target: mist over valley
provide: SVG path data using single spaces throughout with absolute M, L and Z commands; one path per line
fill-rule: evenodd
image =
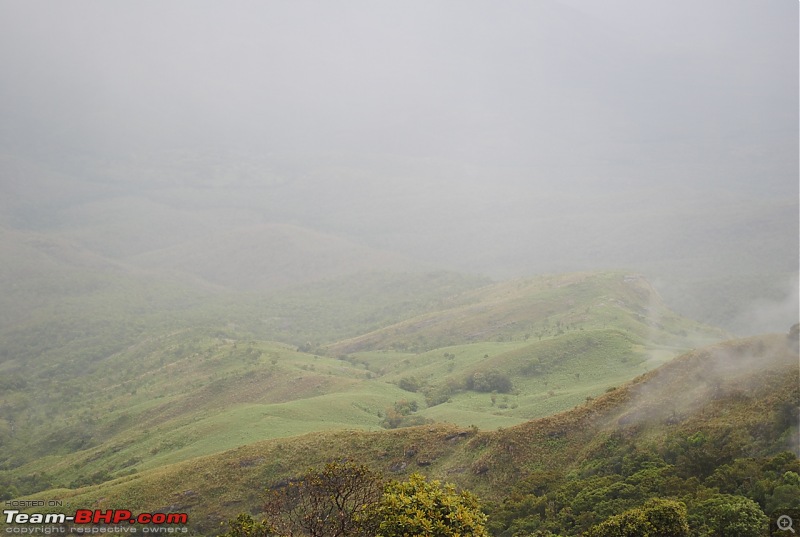
M 388 482 L 381 508 L 419 473 L 479 495 L 472 533 L 503 536 L 621 535 L 619 527 L 647 520 L 652 535 L 733 535 L 722 512 L 736 512 L 737 535 L 767 535 L 781 515 L 800 509 L 798 303 L 800 245 L 797 4 L 781 2 L 636 3 L 629 0 L 432 3 L 189 1 L 112 4 L 84 0 L 68 3 L 7 1 L 0 7 L 0 500 L 53 502 L 48 512 L 100 509 L 187 513 L 187 531 L 199 535 L 258 535 L 272 519 L 271 535 L 311 534 L 310 530 L 281 525 L 265 498 L 290 483 L 363 464 Z M 359 535 L 389 535 L 393 517 L 386 515 Z M 5 513 L 3 528 L 32 527 Z

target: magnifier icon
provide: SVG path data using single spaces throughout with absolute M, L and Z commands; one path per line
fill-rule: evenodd
M 777 526 L 779 530 L 784 531 L 791 531 L 793 534 L 796 533 L 793 527 L 793 520 L 790 516 L 786 515 L 781 515 L 777 520 Z

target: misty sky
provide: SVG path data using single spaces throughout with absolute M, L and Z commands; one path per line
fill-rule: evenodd
M 232 1 L 49 2 L 4 0 L 0 5 L 0 104 L 5 142 L 41 143 L 103 151 L 174 147 L 227 147 L 261 151 L 385 153 L 500 164 L 604 164 L 631 157 L 658 162 L 670 158 L 699 159 L 698 152 L 712 162 L 744 160 L 776 173 L 797 146 L 797 1 L 657 1 L 435 2 L 280 2 Z
M 416 1 L 84 1 L 0 1 L 0 194 L 0 210 L 19 213 L 0 221 L 69 226 L 84 245 L 104 242 L 85 233 L 106 230 L 105 253 L 137 255 L 147 248 L 140 237 L 153 237 L 151 248 L 168 246 L 213 230 L 218 222 L 282 222 L 347 236 L 369 245 L 457 268 L 507 274 L 629 266 L 663 267 L 760 273 L 759 263 L 771 264 L 768 271 L 796 271 L 798 174 L 798 2 L 791 0 L 689 0 Z M 216 221 L 211 210 L 229 211 Z

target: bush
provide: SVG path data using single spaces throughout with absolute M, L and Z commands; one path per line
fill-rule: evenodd
M 433 421 L 418 415 L 411 415 L 418 410 L 417 401 L 412 401 L 403 400 L 395 402 L 393 406 L 386 409 L 385 416 L 381 424 L 383 428 L 391 429 L 423 425 Z
M 478 372 L 474 373 L 465 380 L 465 385 L 468 390 L 472 390 L 480 392 L 491 392 L 495 391 L 499 393 L 508 393 L 513 389 L 513 384 L 511 380 L 508 376 L 496 371 L 490 371 L 488 372 Z
M 403 377 L 398 383 L 398 387 L 406 391 L 414 393 L 418 391 L 423 387 L 423 383 L 415 377 Z
M 454 382 L 450 381 L 449 382 L 435 386 L 429 386 L 424 389 L 423 392 L 427 406 L 430 407 L 438 405 L 449 401 L 452 395 L 458 391 L 459 387 Z
M 228 521 L 229 531 L 218 537 L 270 537 L 275 535 L 270 526 L 264 521 L 259 522 L 255 520 L 249 515 L 244 513 L 239 515 L 236 519 Z

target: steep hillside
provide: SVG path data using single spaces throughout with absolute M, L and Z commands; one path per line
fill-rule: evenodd
M 64 500 L 65 509 L 118 507 L 136 511 L 157 510 L 190 512 L 190 525 L 206 535 L 217 532 L 221 521 L 241 511 L 257 512 L 264 489 L 311 466 L 347 457 L 399 478 L 416 470 L 478 492 L 485 500 L 509 500 L 492 508 L 490 522 L 497 534 L 524 518 L 529 527 L 549 521 L 554 524 L 569 512 L 572 529 L 560 529 L 570 536 L 607 516 L 602 513 L 575 511 L 580 504 L 569 487 L 584 486 L 603 475 L 605 481 L 593 483 L 599 494 L 612 483 L 650 468 L 659 481 L 672 472 L 672 492 L 665 488 L 660 494 L 691 500 L 703 488 L 710 494 L 731 489 L 720 481 L 720 470 L 748 456 L 757 461 L 790 449 L 796 454 L 773 460 L 773 468 L 796 466 L 798 434 L 796 409 L 800 399 L 797 347 L 788 345 L 784 334 L 732 341 L 692 351 L 639 378 L 567 412 L 490 433 L 440 424 L 385 432 L 329 432 L 251 444 L 222 453 L 131 475 L 97 486 L 73 490 L 53 490 L 34 497 Z M 523 499 L 550 501 L 552 515 L 522 510 Z M 644 500 L 622 496 L 616 505 L 617 512 Z M 560 500 L 547 495 L 560 491 Z M 775 498 L 768 490 L 765 502 Z

